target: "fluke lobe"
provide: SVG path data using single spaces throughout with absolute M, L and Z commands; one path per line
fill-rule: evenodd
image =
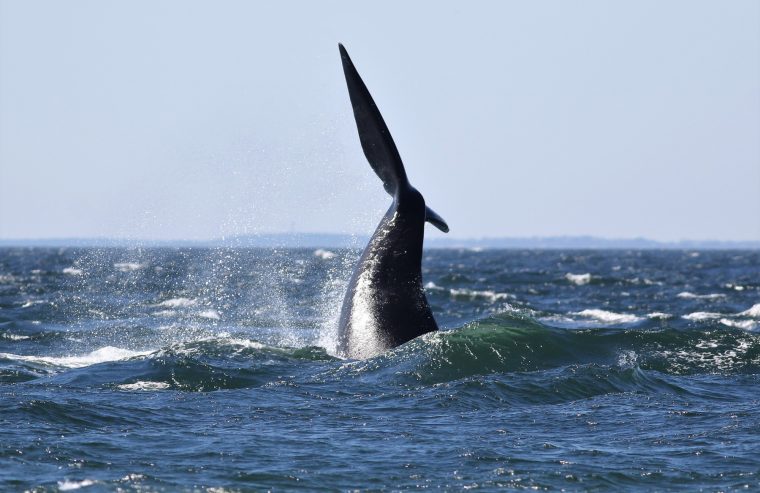
M 447 233 L 449 228 L 444 220 L 426 206 L 423 196 L 408 181 L 402 161 L 389 131 L 374 101 L 342 44 L 338 46 L 362 149 L 371 167 L 382 181 L 386 191 L 393 197 L 393 201 L 364 250 L 350 280 L 340 315 L 338 351 L 345 357 L 361 359 L 371 357 L 438 328 L 426 298 L 422 284 L 421 265 L 425 220 Z

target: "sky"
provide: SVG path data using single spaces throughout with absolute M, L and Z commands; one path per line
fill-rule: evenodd
M 760 1 L 573 1 L 416 2 L 86 1 L 0 1 L 0 238 L 119 237 L 141 239 L 203 239 L 272 232 L 370 233 L 391 202 L 361 152 L 336 45 L 344 42 L 391 130 L 413 185 L 448 223 L 455 238 L 585 235 L 613 238 L 760 240 Z M 426 235 L 442 236 L 428 225 Z

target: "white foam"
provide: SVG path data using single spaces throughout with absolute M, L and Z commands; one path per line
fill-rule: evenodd
M 175 310 L 160 310 L 152 314 L 153 316 L 168 317 L 172 317 L 178 314 Z
M 170 308 L 179 308 L 190 307 L 196 305 L 197 301 L 196 300 L 184 297 L 177 297 L 179 298 L 174 298 L 163 301 L 157 304 L 156 306 Z
M 79 368 L 105 362 L 118 361 L 140 356 L 144 356 L 152 353 L 152 351 L 139 352 L 110 346 L 106 346 L 85 355 L 77 356 L 49 357 L 26 355 L 18 355 L 7 353 L 0 353 L 0 357 L 21 361 L 27 361 L 33 363 L 39 363 L 71 368 Z
M 727 295 L 718 293 L 713 293 L 702 295 L 700 295 L 686 291 L 685 292 L 681 292 L 677 294 L 677 298 L 690 299 L 714 299 L 723 298 Z
M 318 249 L 313 252 L 314 256 L 315 256 L 324 260 L 328 260 L 333 259 L 336 255 L 335 253 L 328 250 L 322 249 Z
M 591 279 L 591 274 L 589 273 L 581 274 L 577 274 L 567 273 L 565 276 L 566 279 L 572 283 L 578 285 L 584 285 L 589 283 Z
M 606 323 L 618 324 L 633 323 L 641 321 L 643 318 L 630 314 L 624 314 L 598 309 L 586 309 L 579 312 L 571 313 L 574 315 L 590 318 Z
M 746 330 L 751 330 L 758 326 L 758 322 L 751 320 L 739 320 L 741 321 L 726 319 L 728 318 L 722 318 L 719 322 L 727 326 L 732 327 L 738 328 Z
M 485 299 L 492 302 L 509 299 L 510 295 L 506 293 L 501 293 L 490 290 L 479 291 L 464 288 L 460 289 L 451 289 L 449 294 L 453 297 L 468 297 L 471 299 Z
M 11 340 L 17 340 L 15 341 L 31 339 L 30 338 L 30 336 L 20 335 L 5 332 L 7 333 L 2 333 L 2 337 Z
M 662 312 L 654 312 L 647 314 L 647 317 L 651 319 L 667 319 L 672 317 L 672 315 Z
M 202 318 L 210 319 L 214 320 L 218 320 L 221 318 L 219 312 L 213 309 L 209 309 L 199 312 L 197 315 Z
M 119 385 L 116 387 L 123 390 L 136 391 L 152 391 L 161 390 L 169 388 L 169 384 L 164 382 L 144 381 L 139 381 L 129 384 L 125 384 Z
M 724 286 L 729 289 L 733 289 L 737 291 L 742 291 L 746 288 L 744 286 L 732 284 L 733 283 L 728 283 L 724 285 Z
M 142 269 L 146 267 L 146 264 L 136 263 L 122 262 L 120 263 L 115 263 L 113 267 L 122 272 L 130 272 Z
M 95 480 L 86 479 L 79 481 L 72 481 L 68 480 L 58 481 L 58 487 L 60 491 L 70 491 L 80 489 L 80 488 L 90 486 L 95 484 Z
M 76 268 L 72 267 L 67 267 L 62 270 L 63 274 L 78 276 L 83 275 L 83 270 L 81 269 Z
M 760 318 L 760 303 L 754 305 L 750 308 L 749 309 L 739 313 L 739 315 L 756 318 Z
M 697 321 L 702 320 L 708 320 L 712 319 L 721 318 L 723 314 L 711 312 L 694 312 L 687 315 L 683 316 L 684 319 Z

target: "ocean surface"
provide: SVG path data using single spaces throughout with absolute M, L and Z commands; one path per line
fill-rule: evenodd
M 626 251 L 428 250 L 424 254 L 423 273 L 428 299 L 442 329 L 368 361 L 350 361 L 335 356 L 336 322 L 346 282 L 358 251 L 297 249 L 40 249 L 4 248 L 0 258 L 0 491 L 179 491 L 468 489 L 472 488 L 586 491 L 723 491 L 760 489 L 760 251 Z

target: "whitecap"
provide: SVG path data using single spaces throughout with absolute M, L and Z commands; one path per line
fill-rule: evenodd
M 122 262 L 120 263 L 116 263 L 113 265 L 118 271 L 123 272 L 130 272 L 142 269 L 147 265 L 139 263 Z
M 599 309 L 586 309 L 579 312 L 574 312 L 571 314 L 594 319 L 604 323 L 620 324 L 640 322 L 643 318 L 630 314 L 618 313 Z
M 219 312 L 213 309 L 209 309 L 199 312 L 197 315 L 202 318 L 210 319 L 214 320 L 218 320 L 221 318 Z
M 67 267 L 62 270 L 63 274 L 78 276 L 83 275 L 83 270 L 78 268 L 71 267 Z
M 684 319 L 691 320 L 697 320 L 695 321 L 704 320 L 708 320 L 712 319 L 721 318 L 723 314 L 711 312 L 694 312 L 687 315 L 683 316 Z
M 171 386 L 169 384 L 164 382 L 144 381 L 138 381 L 130 384 L 125 384 L 119 385 L 116 387 L 123 390 L 134 391 L 150 391 L 163 390 L 168 388 Z
M 662 320 L 667 319 L 673 317 L 670 314 L 662 312 L 654 312 L 647 314 L 647 317 L 651 319 L 660 319 Z
M 188 307 L 196 305 L 197 300 L 184 297 L 179 297 L 166 300 L 161 302 L 156 305 L 160 307 L 175 308 Z
M 728 283 L 724 285 L 724 286 L 729 289 L 733 289 L 737 291 L 742 291 L 746 288 L 745 287 L 741 285 L 731 284 L 733 283 Z
M 152 351 L 147 351 L 139 352 L 111 346 L 107 346 L 87 354 L 79 356 L 48 357 L 42 356 L 22 355 L 18 355 L 7 353 L 0 353 L 0 357 L 14 360 L 53 365 L 70 368 L 79 368 L 105 362 L 124 360 L 139 356 L 144 356 L 152 353 Z
M 449 292 L 452 297 L 467 297 L 472 300 L 479 299 L 484 299 L 493 302 L 509 299 L 510 295 L 506 293 L 502 293 L 491 290 L 486 290 L 480 291 L 463 288 L 461 289 L 450 289 Z
M 95 481 L 90 479 L 85 479 L 80 481 L 72 481 L 68 480 L 58 481 L 58 487 L 60 491 L 70 491 L 80 489 L 80 488 L 90 486 L 95 484 Z
M 686 291 L 678 293 L 676 296 L 679 298 L 688 299 L 714 299 L 723 298 L 727 295 L 718 293 L 713 293 L 702 295 L 700 295 Z
M 589 283 L 591 279 L 591 273 L 577 274 L 567 273 L 565 276 L 566 279 L 572 283 L 578 285 L 584 285 Z
M 730 327 L 738 328 L 746 330 L 751 330 L 758 326 L 758 322 L 751 320 L 739 320 L 741 321 L 727 319 L 727 318 L 720 319 L 720 323 Z
M 18 341 L 23 340 L 27 340 L 31 338 L 30 336 L 14 334 L 5 332 L 6 333 L 2 333 L 2 337 L 6 339 Z
M 314 256 L 315 256 L 324 260 L 328 260 L 333 259 L 336 255 L 335 253 L 328 250 L 322 249 L 318 249 L 313 252 Z
M 749 309 L 739 313 L 739 315 L 756 318 L 760 318 L 760 303 L 754 305 L 750 308 Z
M 160 310 L 158 311 L 157 311 L 152 314 L 153 316 L 168 317 L 172 317 L 178 314 L 175 310 Z

